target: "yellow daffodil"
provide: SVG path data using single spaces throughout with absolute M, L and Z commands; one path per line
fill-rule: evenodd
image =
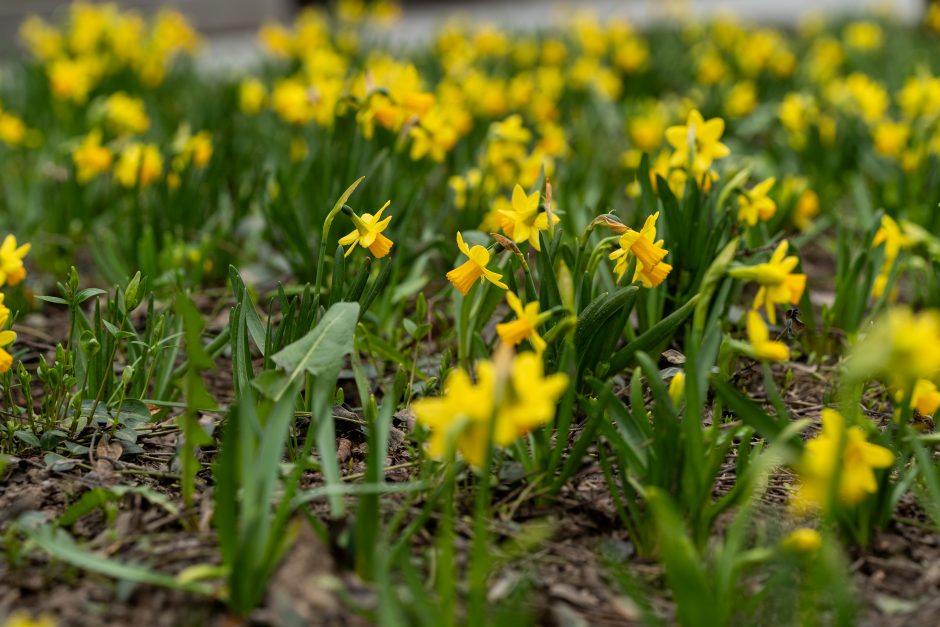
M 82 141 L 72 152 L 72 157 L 76 173 L 76 179 L 79 183 L 84 184 L 110 169 L 113 159 L 112 151 L 107 147 L 101 145 L 101 131 L 96 129 L 88 133 Z
M 940 394 L 935 383 L 927 379 L 920 378 L 916 381 L 911 395 L 910 406 L 920 415 L 926 417 L 932 416 L 940 407 Z M 895 400 L 899 403 L 903 403 L 906 390 L 898 389 L 895 395 Z M 895 411 L 895 420 L 898 420 L 900 415 L 900 409 Z
M 738 118 L 746 116 L 753 112 L 756 107 L 758 102 L 757 93 L 757 88 L 753 82 L 745 80 L 735 84 L 728 92 L 725 101 L 725 110 L 729 117 L 734 118 Z
M 784 239 L 778 246 L 769 261 L 755 265 L 732 268 L 728 273 L 732 277 L 755 282 L 760 285 L 753 304 L 754 309 L 765 307 L 768 319 L 772 324 L 776 322 L 776 305 L 785 303 L 798 304 L 805 288 L 806 274 L 794 274 L 793 271 L 799 262 L 798 258 L 794 256 L 787 257 L 788 241 Z
M 894 455 L 889 449 L 868 442 L 864 430 L 858 426 L 846 427 L 844 417 L 834 409 L 826 408 L 822 410 L 822 432 L 807 443 L 799 468 L 801 481 L 792 504 L 797 511 L 804 512 L 825 504 L 836 473 L 840 474 L 835 497 L 845 506 L 857 506 L 867 495 L 877 492 L 877 483 L 874 470 L 890 467 L 894 461 Z
M 880 155 L 891 158 L 897 158 L 902 152 L 906 146 L 911 129 L 909 124 L 905 122 L 881 121 L 873 128 L 872 132 L 875 151 Z
M 156 181 L 163 174 L 163 158 L 157 146 L 153 144 L 142 144 L 138 142 L 133 142 L 124 148 L 114 169 L 114 177 L 123 187 L 132 188 L 139 184 L 140 187 L 145 187 Z
M 903 389 L 920 379 L 937 380 L 940 375 L 940 310 L 929 309 L 914 313 L 908 308 L 899 306 L 891 309 L 875 323 L 872 328 L 854 348 L 847 364 L 849 376 L 855 380 L 865 380 L 879 376 L 886 376 L 896 388 Z
M 63 100 L 69 100 L 77 104 L 83 104 L 87 101 L 89 93 L 97 81 L 97 69 L 92 62 L 86 59 L 73 59 L 61 57 L 49 63 L 46 69 L 52 94 L 57 98 Z
M 548 316 L 540 313 L 540 306 L 537 300 L 523 305 L 518 297 L 511 291 L 507 291 L 506 296 L 508 304 L 517 317 L 516 320 L 496 325 L 496 330 L 502 342 L 509 346 L 514 347 L 522 341 L 528 339 L 537 353 L 542 353 L 546 346 L 546 342 L 539 334 L 537 328 Z
M 792 221 L 795 226 L 801 230 L 805 231 L 811 226 L 812 220 L 819 212 L 819 198 L 816 192 L 810 189 L 805 189 L 801 194 L 793 210 Z
M 678 408 L 682 401 L 684 394 L 686 377 L 684 371 L 678 371 L 670 381 L 668 392 L 671 399 L 675 407 Z
M 27 128 L 24 122 L 19 117 L 4 111 L 0 110 L 0 141 L 12 147 L 15 147 L 23 144 L 27 137 Z
M 516 184 L 513 190 L 512 199 L 512 208 L 500 210 L 501 218 L 501 225 L 504 232 L 517 243 L 528 241 L 536 251 L 540 250 L 539 232 L 549 228 L 549 216 L 547 212 L 539 212 L 540 194 L 537 190 L 531 194 L 527 195 L 521 185 Z M 552 225 L 560 220 L 557 215 L 551 214 Z
M 431 430 L 427 451 L 435 458 L 444 458 L 452 438 L 463 458 L 476 468 L 481 468 L 486 458 L 490 421 L 496 421 L 493 425 L 493 444 L 503 448 L 533 429 L 550 421 L 554 415 L 559 397 L 568 386 L 568 376 L 561 373 L 545 376 L 541 357 L 530 351 L 511 358 L 497 356 L 495 361 L 478 362 L 476 384 L 472 381 L 468 373 L 462 369 L 455 370 L 445 380 L 443 397 L 422 399 L 411 404 L 417 420 Z
M 811 553 L 819 549 L 822 544 L 822 538 L 818 531 L 814 529 L 805 527 L 801 527 L 793 531 L 785 537 L 781 543 L 782 547 L 789 550 L 802 553 Z
M 57 620 L 51 615 L 43 613 L 34 619 L 27 611 L 17 611 L 10 615 L 6 620 L 3 627 L 57 627 Z
M 776 182 L 775 177 L 771 177 L 754 186 L 750 191 L 746 191 L 738 197 L 739 207 L 738 220 L 744 222 L 750 226 L 754 226 L 758 220 L 766 221 L 773 217 L 776 211 L 776 202 L 767 195 Z
M 14 286 L 21 282 L 26 276 L 26 270 L 23 261 L 32 246 L 28 243 L 17 246 L 17 241 L 14 235 L 8 234 L 0 245 L 0 288 L 7 284 Z
M 462 295 L 466 295 L 476 280 L 488 281 L 503 289 L 508 289 L 507 285 L 501 282 L 502 275 L 486 268 L 490 261 L 490 253 L 488 249 L 479 245 L 475 245 L 471 248 L 465 243 L 460 232 L 457 232 L 457 242 L 459 250 L 469 259 L 461 265 L 447 273 L 447 278 Z
M 893 264 L 901 249 L 908 247 L 911 243 L 909 239 L 904 233 L 896 221 L 886 215 L 882 217 L 880 227 L 876 232 L 872 242 L 872 246 L 876 247 L 884 243 L 885 249 L 885 257 L 887 266 Z
M 360 216 L 350 212 L 349 215 L 357 229 L 339 239 L 338 243 L 344 246 L 348 246 L 344 256 L 348 257 L 355 248 L 357 244 L 369 249 L 376 258 L 382 258 L 388 254 L 394 243 L 387 237 L 383 233 L 387 228 L 393 216 L 382 219 L 382 213 L 390 204 L 390 199 L 375 214 L 365 213 Z
M 655 241 L 656 235 L 656 222 L 659 216 L 659 211 L 647 218 L 640 232 L 627 227 L 619 239 L 619 249 L 610 254 L 609 258 L 616 261 L 614 269 L 619 283 L 629 264 L 629 258 L 631 254 L 635 256 L 637 260 L 633 281 L 639 280 L 645 287 L 652 288 L 657 286 L 663 282 L 672 269 L 671 265 L 662 261 L 669 252 L 663 248 L 664 240 Z
M 768 329 L 761 316 L 757 311 L 752 310 L 747 313 L 747 334 L 750 345 L 756 358 L 763 361 L 786 361 L 789 357 L 789 348 L 783 342 L 771 340 Z
M 10 330 L 2 330 L 0 333 L 0 374 L 9 371 L 13 363 L 13 356 L 4 349 L 16 340 L 16 333 Z
M 689 114 L 685 125 L 678 125 L 667 128 L 665 132 L 666 138 L 675 151 L 671 159 L 670 164 L 675 167 L 685 167 L 691 164 L 693 173 L 698 177 L 708 171 L 714 160 L 724 158 L 730 154 L 730 149 L 720 141 L 726 123 L 720 118 L 712 118 L 706 122 L 698 110 L 693 109 Z
M 905 234 L 899 225 L 888 215 L 882 217 L 880 228 L 876 232 L 872 242 L 874 248 L 884 243 L 885 261 L 873 285 L 872 293 L 875 298 L 880 298 L 883 294 L 898 255 L 902 249 L 911 246 L 912 242 Z
M 146 112 L 144 102 L 139 98 L 133 97 L 123 92 L 115 92 L 105 102 L 105 115 L 108 122 L 119 134 L 140 134 L 146 132 L 150 125 L 150 119 Z
M 247 78 L 240 83 L 239 88 L 239 107 L 242 113 L 249 115 L 255 115 L 259 113 L 265 105 L 267 98 L 267 90 L 263 82 L 256 78 Z

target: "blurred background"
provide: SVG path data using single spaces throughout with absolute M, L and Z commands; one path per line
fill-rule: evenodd
M 872 10 L 887 11 L 904 22 L 920 19 L 926 4 L 924 0 L 744 0 L 588 0 L 562 2 L 551 0 L 403 0 L 404 17 L 392 37 L 406 41 L 427 36 L 435 24 L 459 14 L 469 20 L 496 23 L 504 26 L 537 28 L 551 24 L 572 9 L 591 9 L 601 16 L 626 16 L 639 25 L 668 16 L 703 17 L 719 12 L 729 12 L 745 19 L 783 24 L 794 23 L 811 12 L 842 13 Z M 145 12 L 164 6 L 176 7 L 190 17 L 201 32 L 212 35 L 231 35 L 255 30 L 263 22 L 273 20 L 289 20 L 297 10 L 308 4 L 327 5 L 329 0 L 123 0 L 117 3 L 126 8 L 137 8 Z M 16 29 L 26 14 L 37 14 L 49 18 L 69 2 L 65 0 L 0 0 L 0 48 L 8 49 L 16 45 Z

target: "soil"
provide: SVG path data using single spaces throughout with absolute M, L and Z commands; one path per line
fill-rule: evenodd
M 258 624 L 357 625 L 370 623 L 350 605 L 365 609 L 375 604 L 373 591 L 350 571 L 341 551 L 328 547 L 305 525 L 300 539 L 283 562 L 263 606 L 245 620 L 229 615 L 222 603 L 202 596 L 145 585 L 132 585 L 80 570 L 52 559 L 40 551 L 6 555 L 0 561 L 0 616 L 17 609 L 54 614 L 61 625 L 222 625 Z M 549 538 L 497 572 L 491 582 L 491 601 L 497 601 L 522 580 L 530 585 L 525 608 L 544 625 L 643 625 L 643 612 L 617 581 L 618 564 L 644 589 L 649 611 L 670 625 L 676 618 L 661 567 L 638 555 L 616 513 L 594 451 L 590 451 L 575 479 L 551 502 L 525 500 L 514 506 L 525 483 L 510 480 L 494 493 L 496 540 L 512 538 L 522 525 L 544 523 L 551 527 Z M 144 486 L 168 498 L 180 512 L 175 514 L 136 493 L 126 495 L 108 517 L 98 509 L 76 521 L 68 530 L 86 547 L 121 561 L 151 565 L 170 575 L 196 565 L 217 565 L 219 557 L 211 525 L 212 499 L 207 470 L 200 474 L 193 512 L 184 512 L 173 465 L 177 434 L 172 415 L 138 440 L 144 452 L 126 456 L 102 443 L 104 434 L 88 434 L 89 456 L 69 469 L 49 467 L 41 456 L 23 456 L 12 463 L 0 481 L 0 534 L 24 514 L 50 520 L 60 516 L 86 491 L 100 485 Z M 850 551 L 851 568 L 864 609 L 862 625 L 933 625 L 940 614 L 940 537 L 913 498 L 903 499 L 893 522 L 876 536 L 869 548 Z M 828 396 L 833 367 L 795 362 L 791 379 L 782 392 L 793 418 L 809 418 L 818 427 L 820 410 Z M 342 418 L 336 449 L 346 476 L 364 471 L 365 443 L 354 413 L 336 407 Z M 406 414 L 397 422 L 387 463 L 392 481 L 407 481 L 414 468 L 408 433 L 411 425 Z M 774 476 L 757 509 L 759 518 L 781 520 L 793 478 L 783 469 Z M 29 320 L 35 333 L 23 335 L 31 349 L 27 364 L 53 348 L 54 328 L 65 328 L 56 316 Z M 205 377 L 211 392 L 223 403 L 233 398 L 227 362 Z M 766 398 L 759 372 L 744 369 L 739 383 L 760 403 Z M 734 484 L 734 459 L 729 458 L 715 489 L 718 496 Z M 470 528 L 458 525 L 459 548 L 467 548 Z M 204 468 L 210 463 L 215 450 L 201 451 Z M 320 479 L 311 473 L 304 480 L 312 486 Z M 206 415 L 205 420 L 218 423 L 221 415 Z M 785 381 L 783 370 L 775 372 L 778 383 Z M 875 417 L 888 415 L 875 409 Z

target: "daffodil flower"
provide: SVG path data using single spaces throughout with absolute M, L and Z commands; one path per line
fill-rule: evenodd
M 732 268 L 728 273 L 732 277 L 755 282 L 760 285 L 753 304 L 754 309 L 765 307 L 768 319 L 772 325 L 776 321 L 775 305 L 782 303 L 798 304 L 805 288 L 806 274 L 796 274 L 792 272 L 798 263 L 798 258 L 794 256 L 787 257 L 788 241 L 783 239 L 768 262 L 755 265 Z
M 26 271 L 23 260 L 28 253 L 31 247 L 28 243 L 17 247 L 17 241 L 14 235 L 8 234 L 0 245 L 0 287 L 6 284 L 13 286 L 22 281 L 26 275 Z
M 836 494 L 838 501 L 847 506 L 857 505 L 868 495 L 877 492 L 877 483 L 874 470 L 891 466 L 894 461 L 894 455 L 889 449 L 867 442 L 865 433 L 859 425 L 846 428 L 844 416 L 832 409 L 826 408 L 821 412 L 822 430 L 817 437 L 807 442 L 799 470 L 801 482 L 792 504 L 797 511 L 807 511 L 828 501 L 827 495 L 836 473 L 840 474 Z
M 539 232 L 549 228 L 549 216 L 547 212 L 538 212 L 540 196 L 538 190 L 527 196 L 521 185 L 516 184 L 513 190 L 512 199 L 512 209 L 500 209 L 501 219 L 501 225 L 504 232 L 517 243 L 528 241 L 536 251 L 540 250 Z M 559 219 L 554 213 L 551 217 L 552 224 L 558 223 Z
M 921 378 L 917 380 L 914 386 L 910 402 L 911 408 L 916 410 L 921 416 L 928 417 L 932 416 L 940 407 L 940 392 L 935 384 L 930 380 Z M 905 390 L 898 390 L 895 397 L 898 402 L 903 402 L 905 394 Z M 895 419 L 899 419 L 900 410 L 895 411 Z
M 357 244 L 369 249 L 376 258 L 382 258 L 388 254 L 394 243 L 387 237 L 383 233 L 391 222 L 392 216 L 382 219 L 382 213 L 391 204 L 388 200 L 376 214 L 365 213 L 360 216 L 350 212 L 350 217 L 354 224 L 356 229 L 338 240 L 339 245 L 348 246 L 344 256 L 348 257 L 355 248 Z
M 490 261 L 490 253 L 487 248 L 476 244 L 471 248 L 465 243 L 460 232 L 457 232 L 457 242 L 459 250 L 469 259 L 461 265 L 447 273 L 447 278 L 462 295 L 466 295 L 476 280 L 488 281 L 503 289 L 508 289 L 507 285 L 501 282 L 502 275 L 486 268 Z
M 12 367 L 13 359 L 11 354 L 4 349 L 16 340 L 16 333 L 10 330 L 4 330 L 0 332 L 0 374 L 7 372 Z
M 527 338 L 537 353 L 541 354 L 546 347 L 546 342 L 538 333 L 537 328 L 548 315 L 540 314 L 540 306 L 537 300 L 523 305 L 518 297 L 511 291 L 507 291 L 506 296 L 508 304 L 516 315 L 518 319 L 505 323 L 496 324 L 496 331 L 503 343 L 509 346 L 515 346 Z
M 664 240 L 655 241 L 656 235 L 656 222 L 659 216 L 658 212 L 647 218 L 640 232 L 627 227 L 619 239 L 620 248 L 609 255 L 610 259 L 616 261 L 614 269 L 619 283 L 628 266 L 630 254 L 636 256 L 637 260 L 633 281 L 639 280 L 646 287 L 650 288 L 658 286 L 668 275 L 672 269 L 672 265 L 662 262 L 668 251 L 663 248 Z
M 421 399 L 411 404 L 417 421 L 429 428 L 428 453 L 435 458 L 444 458 L 452 440 L 465 461 L 480 469 L 485 463 L 491 419 L 496 421 L 493 427 L 493 442 L 496 446 L 505 447 L 538 426 L 548 423 L 554 416 L 558 400 L 568 385 L 568 376 L 562 373 L 545 375 L 541 357 L 533 352 L 518 354 L 506 367 L 500 367 L 492 361 L 485 360 L 478 363 L 475 384 L 465 370 L 457 369 L 446 378 L 443 397 Z
M 693 171 L 697 177 L 708 171 L 714 160 L 723 158 L 730 154 L 730 149 L 720 141 L 725 127 L 724 119 L 714 117 L 706 122 L 700 112 L 693 109 L 689 114 L 686 124 L 673 126 L 666 129 L 665 134 L 667 141 L 675 150 L 670 162 L 673 167 L 685 167 L 691 164 Z
M 773 217 L 776 211 L 776 202 L 767 195 L 777 180 L 771 177 L 754 186 L 751 190 L 746 192 L 738 198 L 739 205 L 738 220 L 746 223 L 750 226 L 754 226 L 758 220 L 766 221 Z
M 750 310 L 747 316 L 747 333 L 750 344 L 756 358 L 763 361 L 786 361 L 789 357 L 789 348 L 783 342 L 770 340 L 769 331 L 758 311 Z
M 101 131 L 96 129 L 88 133 L 79 146 L 73 150 L 72 157 L 76 173 L 77 183 L 84 184 L 90 181 L 100 174 L 107 171 L 111 167 L 113 159 L 112 151 L 107 147 L 101 145 Z
M 885 258 L 887 266 L 891 266 L 899 254 L 900 250 L 911 245 L 911 241 L 904 233 L 898 223 L 889 216 L 886 215 L 882 217 L 879 229 L 875 233 L 872 243 L 872 247 L 876 247 L 882 244 L 885 246 Z

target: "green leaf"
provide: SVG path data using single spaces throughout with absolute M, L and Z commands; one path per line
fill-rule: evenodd
M 659 555 L 666 568 L 666 576 L 678 607 L 679 623 L 686 627 L 706 627 L 727 624 L 727 617 L 717 616 L 715 610 L 720 607 L 715 601 L 708 576 L 703 565 L 703 558 L 698 553 L 674 505 L 668 495 L 656 488 L 648 488 L 646 495 L 646 499 L 650 507 L 658 534 L 658 545 Z
M 305 374 L 335 380 L 344 362 L 345 357 L 353 350 L 353 336 L 359 313 L 359 305 L 355 303 L 335 303 L 326 313 L 321 321 L 306 335 L 299 340 L 287 346 L 272 357 L 274 363 L 287 372 L 287 376 L 273 381 L 274 386 L 258 387 L 274 401 L 278 401 L 289 388 Z
M 700 295 L 695 295 L 681 307 L 649 329 L 611 357 L 609 373 L 613 374 L 620 373 L 632 363 L 638 351 L 650 352 L 661 344 L 669 340 L 676 332 L 680 326 L 693 312 Z
M 160 573 L 144 566 L 127 564 L 99 556 L 78 546 L 68 533 L 52 525 L 45 525 L 36 529 L 27 528 L 25 532 L 28 538 L 40 548 L 51 556 L 81 569 L 97 573 L 120 580 L 165 587 L 206 595 L 213 595 L 213 587 L 197 582 L 181 581 L 172 576 Z

